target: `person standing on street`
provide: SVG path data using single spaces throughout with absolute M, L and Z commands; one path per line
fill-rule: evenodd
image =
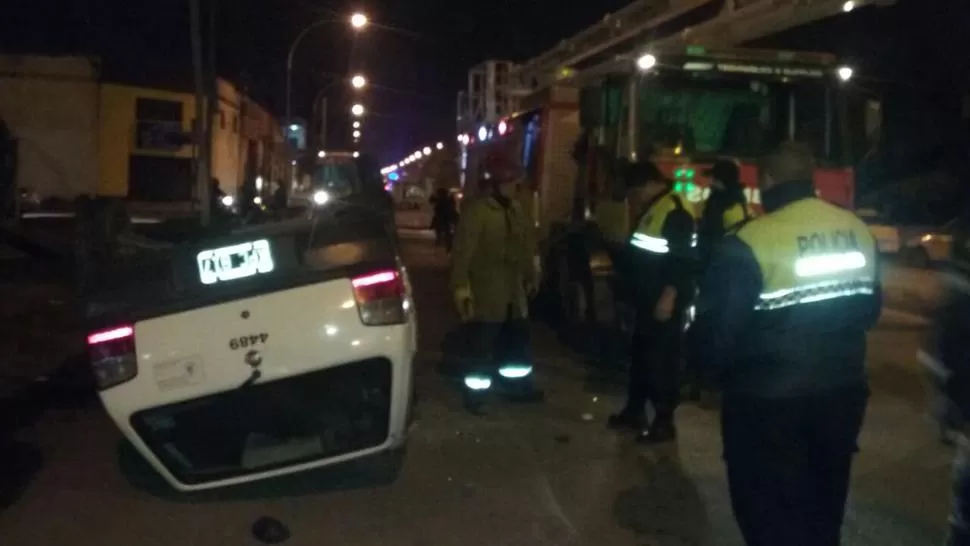
M 807 147 L 787 142 L 762 163 L 759 185 L 766 214 L 748 223 L 718 247 L 701 283 L 696 320 L 688 333 L 689 363 L 718 380 L 723 391 L 722 432 L 729 487 L 735 516 L 748 546 L 838 546 L 852 462 L 867 402 L 866 332 L 876 324 L 882 307 L 875 243 L 865 224 L 850 212 L 816 198 L 813 182 L 815 161 Z
M 747 222 L 751 217 L 741 183 L 739 165 L 734 161 L 726 159 L 719 159 L 703 174 L 711 179 L 710 193 L 705 203 L 698 227 L 698 247 L 699 269 L 701 273 L 708 267 L 716 249 L 727 235 L 735 232 Z M 700 401 L 703 395 L 707 394 L 710 386 L 702 383 L 698 370 L 688 366 L 686 370 L 686 380 L 689 400 Z
M 453 245 L 454 231 L 458 218 L 457 207 L 454 199 L 446 188 L 438 188 L 430 199 L 430 203 L 433 207 L 433 217 L 431 226 L 436 235 L 436 245 L 443 246 L 447 253 L 451 253 Z
M 638 219 L 628 245 L 626 264 L 636 309 L 636 320 L 632 342 L 627 403 L 621 411 L 609 417 L 608 424 L 611 428 L 631 427 L 638 431 L 638 443 L 656 443 L 675 439 L 674 412 L 678 402 L 681 382 L 681 361 L 686 310 L 693 298 L 692 265 L 692 243 L 694 236 L 694 219 L 681 197 L 672 191 L 672 182 L 661 174 L 652 162 L 632 164 L 628 176 L 628 183 L 631 188 L 630 204 Z M 647 423 L 646 404 L 649 400 L 655 414 L 652 422 Z
M 540 395 L 533 385 L 528 319 L 528 298 L 536 293 L 536 278 L 527 217 L 515 197 L 523 173 L 514 161 L 497 151 L 485 158 L 483 170 L 490 187 L 490 193 L 468 204 L 459 220 L 452 261 L 451 286 L 457 307 L 468 334 L 468 355 L 463 379 L 467 404 L 472 409 L 478 409 L 495 382 L 506 394 L 530 398 Z
M 956 443 L 957 451 L 953 466 L 952 491 L 953 498 L 946 546 L 970 546 L 970 438 L 967 425 L 970 421 L 970 353 L 967 349 L 967 341 L 970 337 L 970 208 L 967 208 L 956 223 L 950 261 L 947 265 L 946 280 L 947 294 L 943 304 L 938 310 L 931 336 L 918 357 L 930 371 L 938 390 L 937 402 L 934 406 L 934 413 L 940 423 L 944 441 Z
M 736 162 L 728 159 L 719 159 L 704 174 L 711 179 L 710 193 L 701 215 L 698 230 L 698 253 L 702 271 L 709 264 L 717 247 L 726 235 L 733 233 L 742 227 L 751 217 L 740 179 L 740 171 Z

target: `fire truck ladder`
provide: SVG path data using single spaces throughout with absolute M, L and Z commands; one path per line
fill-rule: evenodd
M 533 92 L 559 81 L 569 79 L 577 68 L 584 69 L 592 65 L 615 61 L 618 55 L 654 46 L 696 43 L 711 46 L 731 47 L 869 5 L 891 6 L 896 0 L 637 0 L 615 13 L 608 14 L 598 23 L 561 42 L 550 50 L 520 65 L 517 71 L 518 82 Z

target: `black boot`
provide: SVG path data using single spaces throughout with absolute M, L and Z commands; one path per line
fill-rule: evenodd
M 646 427 L 647 419 L 644 411 L 637 411 L 626 408 L 620 412 L 613 414 L 608 417 L 607 426 L 612 429 L 619 429 L 628 428 L 636 430 L 642 429 Z
M 664 419 L 655 419 L 649 428 L 642 429 L 638 434 L 636 439 L 636 443 L 652 445 L 670 442 L 676 439 L 676 429 L 672 420 Z

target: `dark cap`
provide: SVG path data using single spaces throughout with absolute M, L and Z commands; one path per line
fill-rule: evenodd
M 727 186 L 740 184 L 740 168 L 736 161 L 729 159 L 719 159 L 714 162 L 711 168 L 705 170 L 701 173 L 705 176 L 719 181 Z
M 634 163 L 628 165 L 626 172 L 627 188 L 636 188 L 641 187 L 651 182 L 658 182 L 671 185 L 673 181 L 664 175 L 653 161 L 642 161 Z
M 795 182 L 810 182 L 814 179 L 815 160 L 811 149 L 806 145 L 795 142 L 786 142 L 762 161 L 762 168 L 776 184 Z

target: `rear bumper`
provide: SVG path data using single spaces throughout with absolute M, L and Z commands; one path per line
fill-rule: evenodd
M 412 404 L 413 323 L 368 329 L 372 334 L 367 352 L 356 354 L 353 360 L 329 360 L 314 366 L 295 366 L 292 374 L 276 372 L 244 389 L 195 392 L 193 396 L 176 401 L 141 385 L 124 385 L 100 393 L 104 406 L 123 434 L 172 487 L 183 492 L 229 486 L 327 466 L 402 446 L 406 440 Z M 253 448 L 271 434 L 294 441 Z M 281 450 L 294 449 L 294 454 L 280 456 Z M 213 431 L 218 431 L 218 441 L 213 441 Z

